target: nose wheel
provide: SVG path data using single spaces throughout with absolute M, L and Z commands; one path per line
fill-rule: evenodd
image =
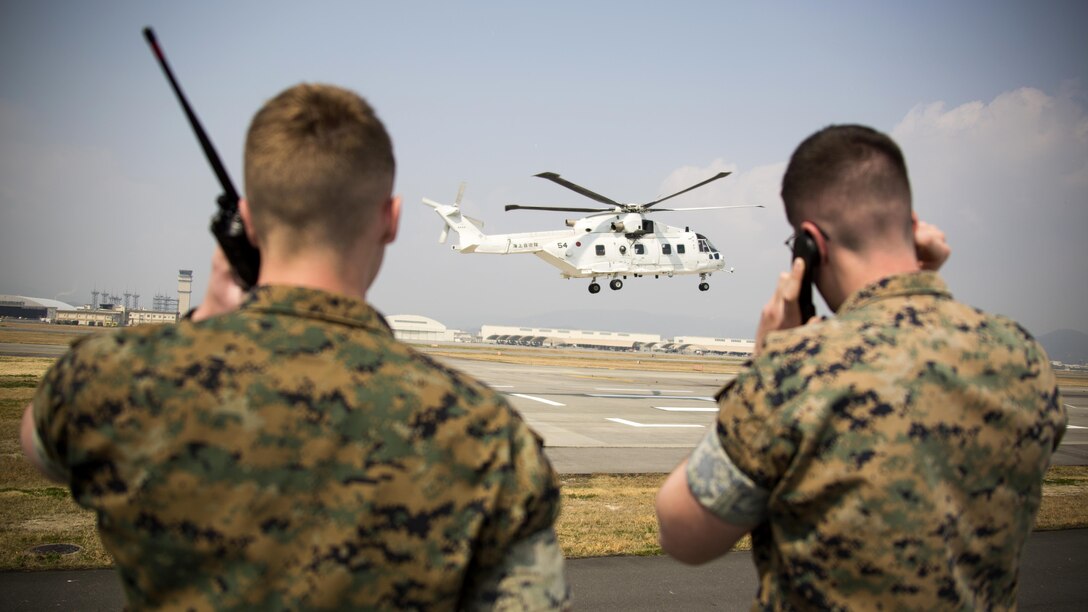
M 709 283 L 705 282 L 701 282 L 698 286 L 699 290 L 704 292 L 709 290 Z

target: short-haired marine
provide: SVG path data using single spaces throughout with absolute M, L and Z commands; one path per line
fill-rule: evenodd
M 249 127 L 245 150 L 246 197 L 240 207 L 250 241 L 261 251 L 257 287 L 242 296 L 220 251 L 215 254 L 208 296 L 192 317 L 173 326 L 145 326 L 92 336 L 74 345 L 47 373 L 25 415 L 21 436 L 27 456 L 47 473 L 70 485 L 76 502 L 97 512 L 101 539 L 117 564 L 129 605 L 135 608 L 206 609 L 544 609 L 565 607 L 569 598 L 554 528 L 559 503 L 557 478 L 536 436 L 500 395 L 470 377 L 449 369 L 396 341 L 381 315 L 366 302 L 366 292 L 377 275 L 386 245 L 395 238 L 401 200 L 393 196 L 394 158 L 389 136 L 368 103 L 350 91 L 328 85 L 300 84 L 266 102 Z
M 1066 416 L 1046 353 L 1017 323 L 956 302 L 936 271 L 950 254 L 943 233 L 914 216 L 905 162 L 897 145 L 885 135 L 860 125 L 829 126 L 806 139 L 793 154 L 783 179 L 782 196 L 795 237 L 813 241 L 813 281 L 835 316 L 802 324 L 798 300 L 806 263 L 798 257 L 762 312 L 753 362 L 720 392 L 718 425 L 668 478 L 656 498 L 662 546 L 672 557 L 699 564 L 727 552 L 740 536 L 750 532 L 760 585 L 752 609 L 1004 609 L 1016 607 L 1019 558 L 1040 503 L 1042 477 L 1066 427 Z

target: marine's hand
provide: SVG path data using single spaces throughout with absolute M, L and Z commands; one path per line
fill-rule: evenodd
M 946 241 L 945 233 L 934 225 L 918 220 L 915 226 L 914 238 L 919 266 L 923 270 L 937 271 L 951 254 L 951 250 Z
M 762 309 L 759 325 L 756 333 L 754 354 L 758 355 L 761 351 L 766 335 L 773 331 L 792 328 L 801 325 L 801 315 L 798 298 L 805 269 L 805 262 L 800 258 L 795 258 L 790 272 L 781 272 L 775 292 Z
M 212 257 L 212 265 L 206 294 L 204 300 L 193 312 L 192 320 L 197 321 L 236 310 L 240 305 L 244 297 L 245 293 L 237 281 L 224 253 L 217 245 Z

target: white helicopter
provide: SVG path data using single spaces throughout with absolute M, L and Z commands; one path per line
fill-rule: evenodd
M 692 231 L 654 222 L 645 216 L 651 212 L 664 212 L 742 208 L 764 208 L 760 205 L 721 206 L 649 210 L 657 204 L 727 176 L 731 172 L 721 172 L 706 180 L 673 194 L 645 204 L 621 204 L 566 180 L 551 171 L 534 175 L 549 180 L 610 207 L 604 208 L 555 207 L 507 205 L 504 210 L 536 210 L 586 212 L 591 214 L 580 219 L 566 219 L 569 229 L 563 230 L 488 235 L 482 232 L 483 222 L 461 214 L 460 205 L 466 185 L 462 183 L 453 205 L 445 205 L 427 198 L 422 199 L 423 203 L 433 208 L 445 223 L 438 242 L 444 243 L 451 228 L 458 234 L 458 244 L 451 247 L 462 253 L 510 254 L 531 253 L 559 269 L 563 278 L 592 278 L 588 291 L 596 295 L 601 289 L 598 279 L 608 279 L 611 290 L 620 290 L 626 277 L 695 274 L 700 276 L 699 291 L 708 291 L 711 273 L 725 270 L 725 262 L 706 236 Z

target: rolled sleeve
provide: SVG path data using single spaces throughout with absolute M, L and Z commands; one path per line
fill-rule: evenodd
M 464 607 L 469 610 L 552 610 L 569 608 L 570 592 L 565 579 L 563 556 L 554 529 L 547 528 L 522 540 L 511 547 L 501 563 L 492 569 L 472 598 Z
M 765 519 L 770 492 L 760 487 L 735 465 L 723 448 L 716 431 L 711 430 L 696 447 L 690 456 L 687 467 L 688 486 L 696 500 L 709 511 L 727 523 L 743 526 L 760 524 Z

